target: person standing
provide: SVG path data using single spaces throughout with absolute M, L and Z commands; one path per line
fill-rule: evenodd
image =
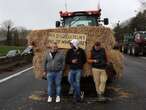
M 44 75 L 48 74 L 47 75 L 48 85 L 48 100 L 46 101 L 51 102 L 52 102 L 52 86 L 54 86 L 53 82 L 55 82 L 56 94 L 56 102 L 60 102 L 61 101 L 60 97 L 61 93 L 61 87 L 62 73 L 64 69 L 65 61 L 65 54 L 64 56 L 63 52 L 59 51 L 58 49 L 57 42 L 56 44 L 55 42 L 50 45 L 50 50 L 48 50 L 48 53 L 47 51 L 43 61 Z
M 104 101 L 106 100 L 104 96 L 105 88 L 107 79 L 107 75 L 105 70 L 107 62 L 107 58 L 106 53 L 104 48 L 102 48 L 100 42 L 96 42 L 89 54 L 88 59 L 88 63 L 92 65 L 92 71 L 95 85 L 98 97 L 99 102 L 100 101 Z
M 68 80 L 70 84 L 70 85 L 73 89 L 74 91 L 75 101 L 79 102 L 81 101 L 80 86 L 81 73 L 82 73 L 83 66 L 86 62 L 86 55 L 83 49 L 79 47 L 79 41 L 76 39 L 72 39 L 70 43 L 71 49 L 68 50 L 66 56 L 66 64 L 69 65 L 69 69 L 70 69 L 69 71 Z

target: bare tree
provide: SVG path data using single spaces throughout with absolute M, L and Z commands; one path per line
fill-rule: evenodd
M 14 24 L 11 20 L 8 20 L 4 21 L 1 25 L 1 30 L 6 37 L 6 41 L 7 45 L 10 45 L 11 43 L 12 38 L 11 40 L 12 31 L 15 30 Z
M 17 44 L 22 45 L 23 46 L 27 44 L 26 36 L 27 36 L 30 31 L 31 30 L 28 30 L 24 27 L 20 26 L 18 27 L 17 28 L 17 34 L 15 33 L 16 36 L 14 37 L 16 37 L 15 40 L 18 36 L 18 40 L 16 40 Z M 17 43 L 17 41 L 18 41 L 18 42 Z
M 31 30 L 28 30 L 24 27 L 20 26 L 18 27 L 14 26 L 14 24 L 11 20 L 8 20 L 4 21 L 1 25 L 0 31 L 0 35 L 5 37 L 6 39 L 6 45 L 26 45 L 27 44 L 26 41 L 27 43 L 26 37 L 30 31 Z
M 30 31 L 25 28 L 25 27 L 20 26 L 16 28 L 18 29 L 17 30 L 19 34 L 20 39 L 26 39 L 26 37 Z

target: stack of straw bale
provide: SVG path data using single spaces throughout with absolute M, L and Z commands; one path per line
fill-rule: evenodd
M 59 33 L 71 33 L 80 34 L 84 34 L 87 36 L 86 43 L 86 48 L 85 50 L 88 57 L 88 54 L 95 42 L 97 41 L 101 42 L 102 47 L 103 47 L 106 49 L 108 58 L 113 64 L 116 71 L 118 77 L 121 77 L 123 73 L 123 58 L 122 54 L 118 51 L 117 50 L 113 50 L 113 48 L 115 44 L 115 40 L 112 32 L 109 28 L 105 28 L 105 27 L 100 26 L 98 27 L 84 27 L 66 28 L 51 29 L 43 30 L 35 30 L 30 33 L 27 38 L 28 40 L 28 45 L 32 45 L 34 50 L 34 56 L 33 60 L 34 70 L 36 78 L 37 78 L 41 79 L 43 71 L 42 70 L 42 61 L 44 57 L 46 51 L 46 47 L 49 45 L 47 41 L 48 38 L 50 33 L 52 32 Z M 89 64 L 85 64 L 84 75 L 85 76 L 91 75 L 91 71 L 90 66 Z

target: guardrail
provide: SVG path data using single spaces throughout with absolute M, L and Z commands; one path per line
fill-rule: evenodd
M 32 62 L 32 55 L 22 55 L 24 56 L 17 55 L 19 56 L 12 57 L 8 57 L 0 58 L 0 71 L 3 70 L 13 67 L 19 65 L 30 63 Z
M 6 56 L 1 56 L 0 59 L 6 58 Z

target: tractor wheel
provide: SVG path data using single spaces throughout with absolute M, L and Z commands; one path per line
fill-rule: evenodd
M 126 49 L 123 45 L 121 48 L 122 53 L 127 53 Z
M 138 56 L 138 52 L 136 48 L 137 47 L 132 47 L 132 51 L 131 49 L 132 53 L 132 55 L 137 56 Z
M 131 55 L 131 49 L 132 48 L 128 47 L 127 54 L 130 55 Z
M 146 56 L 146 51 L 144 51 L 142 52 L 143 56 Z

